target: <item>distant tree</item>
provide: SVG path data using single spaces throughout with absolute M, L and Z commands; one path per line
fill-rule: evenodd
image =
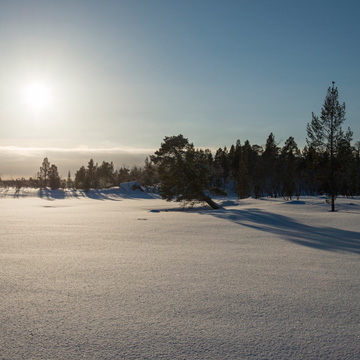
M 24 186 L 25 179 L 23 178 L 19 179 L 16 179 L 15 182 L 15 187 L 17 192 L 21 190 L 20 189 Z
M 94 189 L 98 188 L 97 168 L 98 168 L 97 164 L 95 164 L 93 159 L 90 159 L 86 170 L 86 174 L 84 188 L 85 191 L 89 191 L 92 187 Z
M 39 186 L 39 180 L 38 178 L 34 178 L 30 177 L 27 181 L 28 187 L 34 188 L 38 188 Z
M 335 171 L 334 175 L 336 180 L 336 187 L 340 194 L 347 196 L 351 196 L 354 194 L 352 189 L 354 184 L 352 184 L 353 180 L 354 162 L 353 152 L 353 148 L 351 147 L 350 142 L 345 139 L 339 141 L 337 152 L 337 155 L 335 159 Z
M 155 154 L 150 156 L 151 161 L 158 166 L 158 175 L 161 183 L 160 196 L 168 201 L 176 199 L 185 203 L 205 202 L 214 209 L 220 208 L 205 192 L 210 189 L 209 175 L 210 175 L 208 154 L 203 151 L 195 150 L 194 145 L 181 135 L 175 136 L 165 137 L 160 149 L 155 152 Z
M 278 169 L 278 161 L 279 149 L 275 140 L 275 136 L 271 132 L 266 142 L 265 149 L 262 155 L 265 186 L 265 192 L 272 197 L 276 197 L 280 191 L 280 175 Z
M 76 189 L 83 189 L 85 188 L 86 176 L 86 168 L 83 166 L 81 166 L 79 170 L 75 173 L 75 179 L 74 184 Z
M 303 180 L 304 184 L 304 190 L 307 195 L 313 196 L 317 193 L 319 185 L 319 175 L 318 177 L 319 169 L 319 156 L 316 150 L 313 146 L 305 146 L 303 153 L 303 160 L 304 164 L 300 175 Z
M 230 150 L 228 156 L 228 161 L 230 169 L 230 173 L 232 177 L 236 180 L 239 169 L 240 164 L 240 160 L 242 153 L 242 148 L 240 140 L 237 140 L 235 146 L 231 144 Z
M 293 137 L 289 137 L 286 141 L 284 146 L 281 151 L 281 160 L 283 175 L 283 181 L 282 194 L 285 199 L 291 199 L 294 194 L 295 194 L 297 189 L 296 184 L 297 159 L 300 154 L 299 150 L 295 141 Z
M 224 149 L 220 148 L 216 151 L 213 163 L 213 169 L 214 185 L 217 187 L 222 188 L 225 190 L 230 173 L 229 153 L 225 145 Z
M 49 172 L 50 170 L 51 165 L 47 157 L 43 160 L 38 176 L 40 183 L 40 187 L 47 187 L 48 183 Z
M 66 182 L 66 186 L 69 190 L 70 189 L 74 186 L 73 180 L 72 182 L 71 173 L 69 169 L 68 174 Z
M 48 174 L 49 184 L 49 185 L 52 190 L 56 190 L 59 189 L 60 185 L 60 177 L 58 173 L 58 170 L 56 165 L 52 164 L 50 167 Z
M 155 165 L 148 157 L 146 157 L 143 172 L 142 171 L 141 185 L 148 186 L 152 186 L 159 182 L 157 175 L 157 169 Z
M 108 188 L 112 186 L 114 186 L 114 166 L 112 162 L 111 163 L 104 161 L 103 161 L 101 165 L 97 168 L 97 174 L 98 184 L 100 188 Z
M 125 166 L 122 166 L 117 172 L 117 185 L 120 185 L 122 183 L 127 182 L 129 181 L 129 177 L 130 169 Z
M 240 156 L 238 168 L 237 179 L 237 184 L 236 188 L 237 192 L 237 195 L 239 199 L 243 199 L 249 197 L 250 195 L 250 186 L 249 181 L 250 183 L 249 175 L 245 160 L 244 160 L 243 156 Z
M 65 189 L 67 188 L 66 183 L 67 185 L 67 180 L 63 178 L 60 178 L 60 188 Z
M 129 174 L 129 181 L 132 181 L 141 182 L 142 177 L 143 173 L 143 169 L 139 166 L 135 165 L 131 167 Z
M 248 170 L 251 166 L 252 182 L 252 187 L 254 195 L 256 199 L 264 195 L 264 191 L 265 178 L 263 167 L 262 165 L 263 159 L 262 160 L 263 148 L 258 145 L 252 145 L 251 147 L 247 140 L 244 145 L 244 149 L 246 149 L 248 154 Z
M 335 211 L 335 200 L 339 189 L 338 188 L 336 182 L 336 158 L 340 145 L 343 140 L 350 142 L 352 138 L 352 132 L 349 127 L 346 133 L 344 133 L 341 126 L 345 119 L 345 103 L 340 104 L 338 99 L 339 97 L 337 88 L 333 82 L 331 88 L 329 86 L 321 112 L 320 118 L 313 113 L 312 114 L 312 122 L 307 124 L 307 143 L 327 156 L 328 160 L 327 182 L 326 190 L 329 195 L 331 206 L 331 211 Z

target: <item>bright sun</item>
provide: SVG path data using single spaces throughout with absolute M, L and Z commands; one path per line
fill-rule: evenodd
M 29 83 L 24 87 L 23 92 L 24 100 L 27 106 L 36 111 L 40 111 L 48 109 L 52 103 L 52 94 L 51 89 L 44 83 L 36 81 Z

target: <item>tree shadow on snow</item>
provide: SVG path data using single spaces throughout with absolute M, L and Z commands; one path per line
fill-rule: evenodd
M 128 189 L 127 187 L 120 185 L 120 187 L 105 189 L 92 189 L 87 192 L 81 191 L 82 196 L 90 198 L 96 200 L 105 200 L 120 201 L 126 199 L 139 200 L 143 199 L 147 199 L 158 198 L 158 195 L 154 194 L 148 193 L 144 191 Z
M 221 209 L 207 214 L 215 216 L 221 219 L 224 219 L 243 226 L 270 233 L 278 235 L 286 240 L 296 244 L 322 250 L 335 251 L 343 251 L 360 254 L 360 232 L 350 231 L 327 227 L 318 227 L 302 224 L 288 217 L 268 212 L 258 209 L 234 210 L 236 209 Z
M 99 189 L 90 189 L 89 191 L 79 190 L 51 190 L 47 188 L 41 189 L 38 192 L 38 196 L 43 199 L 50 200 L 62 199 L 67 198 L 78 198 L 76 199 L 86 198 L 105 201 L 105 200 L 116 201 L 120 201 L 126 199 L 143 199 L 158 198 L 158 195 L 150 194 L 142 191 L 138 191 L 128 190 L 126 188 L 118 187 L 119 188 Z
M 120 201 L 119 196 L 116 192 L 106 190 L 97 190 L 93 189 L 86 192 L 87 191 L 81 191 L 82 196 L 95 200 L 103 200 Z
M 65 198 L 65 194 L 64 191 L 60 190 L 51 190 L 47 188 L 43 188 L 38 191 L 38 194 L 40 198 L 50 200 L 60 199 L 64 199 Z

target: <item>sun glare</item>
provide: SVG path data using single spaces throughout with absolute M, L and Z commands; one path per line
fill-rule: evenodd
M 50 107 L 52 102 L 52 95 L 51 90 L 45 83 L 39 82 L 31 82 L 24 87 L 23 92 L 24 100 L 27 106 L 32 109 L 36 111 L 41 111 L 46 109 Z

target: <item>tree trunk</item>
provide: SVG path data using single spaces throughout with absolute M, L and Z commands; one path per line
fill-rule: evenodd
M 204 196 L 204 201 L 213 209 L 220 209 L 220 206 L 213 201 L 209 196 Z

